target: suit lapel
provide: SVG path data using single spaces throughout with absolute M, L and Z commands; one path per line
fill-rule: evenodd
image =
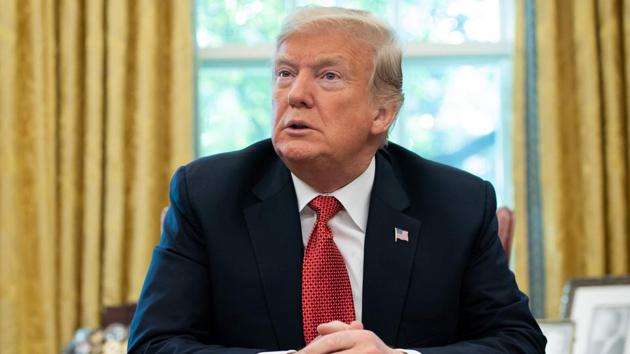
M 300 222 L 295 191 L 290 179 L 289 170 L 277 159 L 275 164 L 254 188 L 254 193 L 261 201 L 244 209 L 244 213 L 259 269 L 269 311 L 275 331 L 279 348 L 301 348 L 304 344 L 302 329 L 301 300 L 301 274 L 303 251 Z
M 405 192 L 395 175 L 389 162 L 379 152 L 376 162 L 376 173 L 370 201 L 369 215 L 364 250 L 363 294 L 362 301 L 363 306 L 362 317 L 365 327 L 375 332 L 386 344 L 393 345 L 397 342 L 397 334 L 405 301 L 419 235 L 420 221 L 403 213 L 409 206 L 409 201 Z M 409 236 L 409 241 L 395 241 L 395 228 L 407 231 Z
M 301 298 L 301 274 L 303 251 L 300 222 L 295 191 L 290 178 L 290 171 L 277 159 L 274 164 L 255 187 L 253 191 L 260 201 L 243 209 L 259 269 L 269 311 L 275 331 L 279 348 L 301 348 L 304 344 L 302 329 Z M 407 196 L 388 162 L 379 152 L 376 156 L 376 174 L 371 196 L 364 252 L 364 272 L 363 276 L 362 317 L 365 327 L 375 332 L 388 344 L 393 345 L 396 341 L 419 235 L 420 221 L 405 214 L 404 210 L 410 206 Z M 409 233 L 409 241 L 394 241 L 394 228 L 405 230 Z

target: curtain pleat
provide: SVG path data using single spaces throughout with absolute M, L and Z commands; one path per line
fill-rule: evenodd
M 78 290 L 80 294 L 78 323 L 90 327 L 98 324 L 100 310 L 102 305 L 101 292 L 103 280 L 102 263 L 103 255 L 102 244 L 105 236 L 103 210 L 104 198 L 104 166 L 105 124 L 108 112 L 105 108 L 108 95 L 106 83 L 109 72 L 107 63 L 105 43 L 106 33 L 104 7 L 104 0 L 90 0 L 84 2 L 84 34 L 82 43 L 84 50 L 85 70 L 80 82 L 84 96 L 84 148 L 81 152 L 84 182 L 82 200 L 84 207 L 81 214 L 82 223 L 81 232 L 81 251 L 77 261 L 81 270 L 78 279 Z
M 62 197 L 58 202 L 58 209 L 60 214 L 59 247 L 63 252 L 63 256 L 59 258 L 59 311 L 68 317 L 59 323 L 61 335 L 66 338 L 72 335 L 78 320 L 78 314 L 75 310 L 82 294 L 77 291 L 81 272 L 80 256 L 82 247 L 82 212 L 84 208 L 82 195 L 84 182 L 82 152 L 84 148 L 83 120 L 84 110 L 83 88 L 81 84 L 81 78 L 83 74 L 82 37 L 81 9 L 77 1 L 66 0 L 59 2 L 59 17 L 65 20 L 59 22 L 59 76 L 58 80 L 59 98 L 59 124 L 58 129 L 59 139 L 58 143 L 59 155 L 59 192 Z
M 630 60 L 625 63 L 625 50 L 622 35 L 621 1 L 598 1 L 600 47 L 601 53 L 601 64 L 603 79 L 602 91 L 604 107 L 603 116 L 604 135 L 605 177 L 606 192 L 605 199 L 608 203 L 608 209 L 605 217 L 607 240 L 605 240 L 605 250 L 606 258 L 605 270 L 614 274 L 622 274 L 629 271 L 628 264 L 629 249 L 628 228 L 628 148 L 627 121 L 628 113 L 624 103 L 626 99 L 628 87 L 624 76 L 625 68 L 630 65 Z M 626 20 L 630 21 L 629 16 Z M 627 53 L 629 59 L 630 53 Z
M 10 1 L 0 13 L 0 163 L 2 167 L 0 171 L 0 250 L 15 249 L 19 240 L 16 236 L 10 238 L 6 235 L 17 235 L 18 222 L 15 217 L 9 217 L 9 213 L 13 210 L 13 202 L 16 198 L 16 191 L 11 188 L 18 178 L 17 161 L 15 142 L 15 104 L 17 95 L 14 89 L 17 73 L 17 37 L 15 31 L 17 20 L 15 4 Z M 14 256 L 1 254 L 4 258 L 0 263 L 0 347 L 12 352 L 16 352 L 17 344 L 17 331 L 13 319 L 17 317 L 18 269 L 19 259 Z
M 526 168 L 526 153 L 525 148 L 526 144 L 525 109 L 526 86 L 525 50 L 525 7 L 524 0 L 516 0 L 516 27 L 514 55 L 513 102 L 513 167 L 515 202 L 515 234 L 513 251 L 514 267 L 515 276 L 520 289 L 525 293 L 529 292 L 528 261 L 528 232 L 527 221 L 528 215 L 527 211 Z
M 135 301 L 139 294 L 153 248 L 159 238 L 159 213 L 167 204 L 168 181 L 173 169 L 192 158 L 192 60 L 191 1 L 55 0 L 0 0 L 0 27 L 0 349 L 4 353 L 58 353 L 79 326 L 98 327 L 103 306 Z
M 597 1 L 593 0 L 536 0 L 536 10 L 538 107 L 540 132 L 540 166 L 544 231 L 546 310 L 548 317 L 557 317 L 560 311 L 560 300 L 565 282 L 573 277 L 595 277 L 630 273 L 629 194 L 629 110 L 628 102 L 630 59 L 628 40 L 630 24 L 630 5 L 628 0 Z
M 104 203 L 104 239 L 102 245 L 104 254 L 103 269 L 103 300 L 107 305 L 123 302 L 121 287 L 125 286 L 124 271 L 126 267 L 124 260 L 126 256 L 124 240 L 124 235 L 129 233 L 130 225 L 129 220 L 135 217 L 130 212 L 127 198 L 131 176 L 129 170 L 134 161 L 126 147 L 133 136 L 130 130 L 133 125 L 133 116 L 131 112 L 136 102 L 135 74 L 136 67 L 133 55 L 136 42 L 133 32 L 136 28 L 131 25 L 137 20 L 131 17 L 135 14 L 128 9 L 136 3 L 122 0 L 109 0 L 106 6 L 107 49 L 106 106 L 107 117 L 105 121 L 106 130 L 105 165 L 105 173 L 104 180 L 106 193 Z
M 58 213 L 57 207 L 56 172 L 57 151 L 54 146 L 56 135 L 56 122 L 52 118 L 57 111 L 55 42 L 54 38 L 56 25 L 52 6 L 44 1 L 23 1 L 18 4 L 7 4 L 2 7 L 0 23 L 0 43 L 1 53 L 0 64 L 1 128 L 0 166 L 2 166 L 0 189 L 0 313 L 2 323 L 0 329 L 0 347 L 10 353 L 19 350 L 31 353 L 47 352 L 46 348 L 56 344 L 57 329 L 55 303 L 57 299 L 56 274 L 57 265 L 54 247 L 57 241 Z

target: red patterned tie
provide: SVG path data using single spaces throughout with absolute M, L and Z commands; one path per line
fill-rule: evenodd
M 351 286 L 344 261 L 333 239 L 332 231 L 327 225 L 328 221 L 338 212 L 344 208 L 336 198 L 329 196 L 318 196 L 308 204 L 317 214 L 317 219 L 307 245 L 303 261 L 302 280 L 302 301 L 304 338 L 308 345 L 318 334 L 316 329 L 318 325 L 329 321 L 338 320 L 349 323 L 355 319 Z

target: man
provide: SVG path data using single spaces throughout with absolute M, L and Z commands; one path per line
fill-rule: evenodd
M 388 26 L 363 11 L 319 7 L 296 10 L 285 22 L 277 42 L 274 69 L 272 138 L 236 152 L 203 158 L 177 170 L 171 183 L 171 204 L 160 243 L 156 249 L 131 329 L 130 348 L 131 353 L 242 353 L 294 349 L 309 353 L 353 352 L 490 353 L 544 353 L 545 340 L 528 309 L 527 298 L 518 291 L 497 236 L 494 193 L 490 184 L 462 171 L 428 161 L 394 144 L 385 144 L 387 133 L 402 103 L 401 53 Z
M 627 321 L 627 308 L 621 307 L 596 307 L 593 316 L 593 321 L 589 341 L 589 353 L 596 354 L 623 354 L 625 347 L 625 336 L 628 328 Z

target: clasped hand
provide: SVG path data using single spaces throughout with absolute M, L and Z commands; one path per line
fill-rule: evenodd
M 338 321 L 334 321 L 323 324 L 320 324 L 317 328 L 319 336 L 304 348 L 297 353 L 302 354 L 311 354 L 346 353 L 351 353 L 398 354 L 402 353 L 389 347 L 374 333 L 363 328 L 362 322 L 358 321 L 354 321 L 349 324 Z

